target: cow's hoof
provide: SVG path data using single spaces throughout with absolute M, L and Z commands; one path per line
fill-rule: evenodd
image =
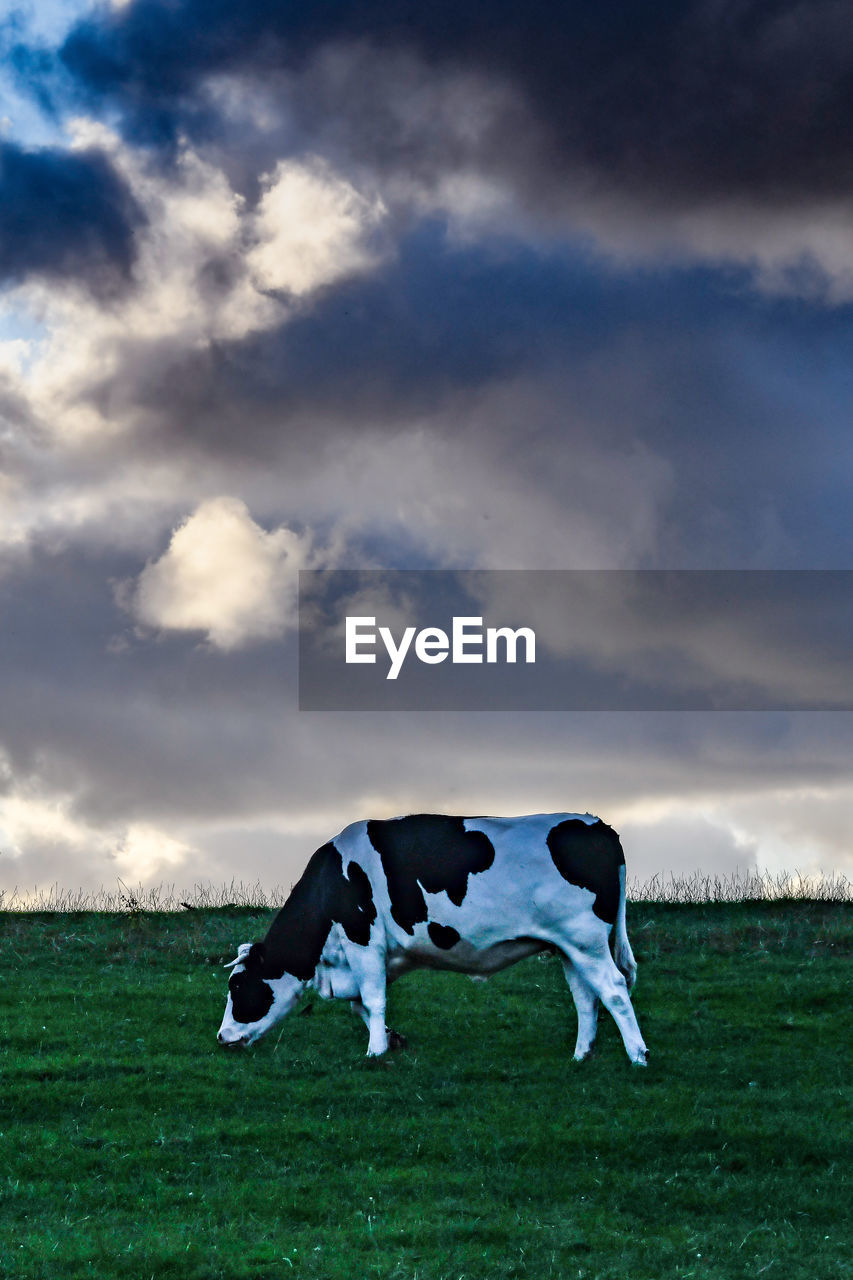
M 388 1032 L 388 1046 L 390 1050 L 401 1050 L 408 1048 L 408 1040 L 403 1034 L 390 1029 Z
M 648 1066 L 648 1050 L 644 1048 L 637 1057 L 632 1060 L 632 1065 L 642 1067 Z
M 592 1047 L 582 1054 L 574 1053 L 573 1061 L 577 1063 L 582 1063 L 591 1060 L 595 1055 L 595 1049 Z

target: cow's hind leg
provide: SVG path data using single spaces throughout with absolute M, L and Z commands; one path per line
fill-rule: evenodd
M 581 1061 L 589 1057 L 593 1053 L 597 1029 L 599 1000 L 594 991 L 575 968 L 567 957 L 563 955 L 562 960 L 565 976 L 571 991 L 577 1012 L 578 1024 L 577 1040 L 574 1055 L 575 1061 Z
M 628 1057 L 635 1065 L 646 1065 L 648 1054 L 631 1002 L 625 977 L 616 966 L 610 953 L 607 936 L 603 931 L 600 935 L 593 939 L 584 938 L 583 943 L 567 941 L 560 948 L 579 975 L 601 1001 L 614 1019 L 622 1037 Z

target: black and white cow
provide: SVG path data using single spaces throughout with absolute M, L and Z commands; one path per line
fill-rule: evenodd
M 231 967 L 226 1010 L 218 1035 L 220 1045 L 251 1045 L 289 1012 L 309 986 L 323 996 L 347 999 L 369 1028 L 368 1056 L 383 1054 L 390 1045 L 385 1018 L 387 984 L 413 968 L 430 967 L 486 976 L 538 951 L 558 951 L 578 1014 L 577 1061 L 593 1052 L 599 1000 L 613 1015 L 632 1063 L 645 1064 L 647 1053 L 628 994 L 637 971 L 627 934 L 624 855 L 617 833 L 595 816 L 564 813 L 505 818 L 467 818 L 426 814 L 356 823 L 316 851 L 262 942 L 241 945 Z

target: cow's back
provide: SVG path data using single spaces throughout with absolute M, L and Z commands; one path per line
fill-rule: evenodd
M 384 925 L 388 943 L 408 951 L 432 946 L 448 952 L 460 941 L 479 949 L 522 936 L 546 940 L 569 919 L 592 915 L 609 926 L 616 918 L 624 859 L 617 834 L 591 814 L 553 813 L 511 818 L 480 816 L 467 818 L 428 814 L 354 823 L 334 840 L 346 868 L 355 862 L 369 878 L 379 919 Z

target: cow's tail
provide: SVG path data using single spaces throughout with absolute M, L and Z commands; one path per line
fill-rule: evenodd
M 626 916 L 626 869 L 624 863 L 618 867 L 619 881 L 619 896 L 617 914 L 613 939 L 614 959 L 617 967 L 626 979 L 629 990 L 633 987 L 636 979 L 637 965 L 628 938 Z

